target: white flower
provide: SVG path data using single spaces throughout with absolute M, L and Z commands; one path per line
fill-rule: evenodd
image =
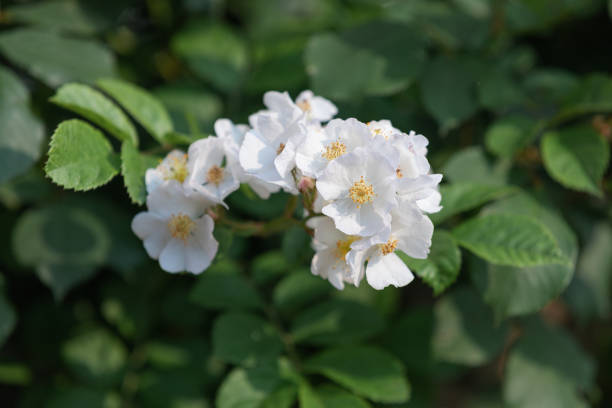
M 173 273 L 183 271 L 199 274 L 209 266 L 217 251 L 218 245 L 212 234 L 214 223 L 211 217 L 202 214 L 211 203 L 200 195 L 186 195 L 180 185 L 176 183 L 166 183 L 155 189 L 147 198 L 148 211 L 137 214 L 132 222 L 132 229 L 137 236 L 144 241 L 144 247 L 151 258 L 158 259 L 162 269 Z
M 395 133 L 389 138 L 389 142 L 397 150 L 399 157 L 397 172 L 398 177 L 413 178 L 430 173 L 430 165 L 426 157 L 427 151 L 428 139 L 412 131 L 408 134 L 402 133 Z
M 367 123 L 367 127 L 368 127 L 370 131 L 372 136 L 382 136 L 383 138 L 388 139 L 393 135 L 398 133 L 402 133 L 401 131 L 391 125 L 393 124 L 388 120 L 383 120 L 376 121 L 371 121 Z
M 331 119 L 336 115 L 338 111 L 336 106 L 328 100 L 322 97 L 314 95 L 312 91 L 308 90 L 305 90 L 300 93 L 296 99 L 296 105 L 305 113 L 307 121 L 317 123 L 329 121 Z
M 438 186 L 442 178 L 442 174 L 427 174 L 412 178 L 403 178 L 398 181 L 398 195 L 402 201 L 414 202 L 423 211 L 429 213 L 435 213 L 440 211 L 442 207 L 440 206 L 441 196 L 438 189 Z
M 145 183 L 147 191 L 150 194 L 157 188 L 166 182 L 177 183 L 186 187 L 187 187 L 186 181 L 189 175 L 188 165 L 187 167 L 188 158 L 187 154 L 179 150 L 173 150 L 167 154 L 157 167 L 148 169 L 145 174 Z
M 227 161 L 227 165 L 236 179 L 242 183 L 247 183 L 258 196 L 263 199 L 269 198 L 270 194 L 280 191 L 279 186 L 266 182 L 246 173 L 240 164 L 239 157 L 240 146 L 242 145 L 245 134 L 251 129 L 246 125 L 236 125 L 227 119 L 218 119 L 214 125 L 216 135 L 223 141 Z
M 397 179 L 396 170 L 383 154 L 369 148 L 358 148 L 353 152 L 345 154 L 330 163 L 317 181 L 317 188 L 322 198 L 330 202 L 322 210 L 323 214 L 330 216 L 339 230 L 350 235 L 370 236 L 377 233 L 384 229 L 391 221 L 390 210 L 397 205 L 396 187 Z
M 316 252 L 312 260 L 311 267 L 312 273 L 330 281 L 333 286 L 340 290 L 344 288 L 344 282 L 354 282 L 354 275 L 362 275 L 363 265 L 363 259 L 360 266 L 357 261 L 357 270 L 353 271 L 346 261 L 346 257 L 351 249 L 350 245 L 361 237 L 347 235 L 336 229 L 332 220 L 327 217 L 316 217 L 308 221 L 308 226 L 314 229 L 314 234 L 313 247 Z M 359 254 L 355 250 L 353 258 L 358 258 Z
M 404 286 L 411 282 L 414 278 L 413 274 L 400 258 L 395 254 L 395 250 L 399 249 L 411 257 L 419 259 L 425 259 L 429 252 L 434 227 L 429 218 L 421 213 L 418 208 L 406 202 L 402 202 L 399 207 L 392 211 L 392 221 L 389 227 L 375 235 L 355 242 L 351 245 L 351 251 L 347 256 L 347 260 L 351 268 L 358 271 L 366 258 L 367 262 L 365 273 L 368 282 L 374 289 L 382 289 L 387 286 L 392 285 L 396 287 Z M 355 285 L 363 276 L 357 276 Z
M 192 143 L 188 152 L 188 166 L 189 172 L 188 185 L 196 191 L 200 193 L 213 202 L 225 205 L 227 207 L 223 201 L 229 194 L 239 188 L 239 182 L 234 176 L 227 166 L 224 166 L 225 150 L 222 140 L 215 136 L 211 136 Z
M 351 118 L 346 120 L 336 119 L 331 120 L 325 127 L 321 128 L 317 126 L 309 126 L 307 136 L 303 142 L 298 148 L 296 156 L 296 165 L 303 173 L 311 177 L 318 178 L 322 173 L 330 162 L 339 157 L 354 150 L 358 147 L 367 146 L 372 142 L 369 131 L 366 125 L 355 119 Z

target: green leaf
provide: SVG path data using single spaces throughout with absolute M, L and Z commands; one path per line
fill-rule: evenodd
M 472 182 L 480 184 L 495 185 L 502 185 L 506 184 L 506 169 L 500 166 L 493 167 L 489 162 L 483 150 L 480 146 L 474 146 L 456 152 L 448 161 L 443 168 L 442 172 L 451 183 Z
M 457 214 L 474 209 L 490 201 L 498 199 L 517 191 L 514 187 L 471 182 L 457 182 L 459 183 L 448 184 L 440 186 L 440 191 L 442 198 L 441 203 L 443 209 L 439 212 L 429 216 L 435 224 L 439 224 Z
M 473 279 L 483 296 L 486 303 L 493 307 L 497 320 L 503 317 L 532 313 L 542 308 L 551 300 L 559 296 L 571 281 L 574 271 L 574 264 L 578 251 L 577 240 L 570 228 L 558 214 L 539 204 L 536 200 L 525 194 L 519 194 L 497 202 L 485 208 L 484 213 L 506 213 L 527 215 L 537 220 L 548 228 L 552 233 L 559 247 L 566 258 L 573 262 L 568 265 L 552 264 L 522 268 L 487 264 L 483 262 L 473 262 L 470 271 Z
M 110 100 L 105 96 L 96 90 L 86 85 L 74 83 L 69 83 L 60 87 L 50 101 L 69 110 L 73 111 L 98 125 L 116 137 L 121 141 L 131 141 L 136 147 L 138 144 L 138 137 L 135 129 L 125 114 Z
M 30 370 L 27 365 L 20 363 L 0 363 L 0 383 L 13 385 L 26 386 L 30 385 L 32 380 L 32 374 Z
M 124 180 L 124 184 L 133 203 L 143 205 L 147 194 L 145 182 L 145 174 L 147 169 L 155 167 L 159 163 L 155 157 L 141 154 L 135 146 L 130 142 L 123 142 L 121 152 L 121 170 Z
M 289 264 L 301 264 L 306 258 L 311 259 L 313 253 L 310 249 L 310 245 L 311 238 L 305 230 L 305 229 L 299 226 L 290 227 L 283 235 L 282 242 L 282 251 L 284 256 Z
M 490 214 L 468 220 L 453 230 L 453 235 L 460 245 L 466 248 L 480 257 L 494 264 L 520 267 L 535 266 L 546 264 L 567 264 L 571 261 L 563 254 L 551 232 L 542 224 L 535 219 L 527 216 L 510 214 Z
M 216 404 L 215 406 L 219 408 L 263 408 L 290 407 L 295 397 L 295 393 L 286 391 L 287 382 L 284 378 L 284 371 L 287 363 L 281 360 L 276 364 L 268 364 L 247 369 L 241 368 L 235 369 L 228 374 L 219 388 L 217 393 Z M 271 405 L 273 400 L 277 405 Z M 282 390 L 281 396 L 277 393 Z
M 410 389 L 401 363 L 386 352 L 378 348 L 369 346 L 344 346 L 340 348 L 326 350 L 306 361 L 304 367 L 308 372 L 321 374 L 349 389 L 356 394 L 377 402 L 386 403 L 402 403 L 409 399 Z
M 213 350 L 214 355 L 224 361 L 235 364 L 252 365 L 257 361 L 276 357 L 283 351 L 283 344 L 278 333 L 275 328 L 256 315 L 244 313 L 231 312 L 221 316 L 215 321 L 212 332 Z
M 104 329 L 100 328 L 89 329 L 68 340 L 64 345 L 62 349 L 62 355 L 67 365 L 74 374 L 81 380 L 90 384 L 103 387 L 116 385 L 121 381 L 126 362 L 127 354 L 127 350 L 120 340 Z
M 30 210 L 22 215 L 19 219 L 13 233 L 13 249 L 17 260 L 25 266 L 34 267 L 40 279 L 51 288 L 56 298 L 60 300 L 71 287 L 93 276 L 96 267 L 105 261 L 111 246 L 110 238 L 104 225 L 95 216 L 85 209 L 74 206 L 54 205 L 42 209 Z
M 310 76 L 312 85 L 315 92 L 337 100 L 351 100 L 368 95 L 387 95 L 396 93 L 408 87 L 420 73 L 426 60 L 425 41 L 416 29 L 402 24 L 379 21 L 362 25 L 338 35 L 334 34 L 319 34 L 312 37 L 305 50 L 306 70 Z M 370 35 L 374 30 L 378 34 L 375 36 Z M 401 54 L 396 51 L 402 49 Z
M 612 98 L 610 94 L 612 91 L 612 79 L 609 75 L 596 74 L 592 74 L 587 76 L 581 81 L 573 87 L 572 91 L 566 93 L 563 104 L 556 116 L 551 119 L 551 124 L 556 124 L 580 117 L 585 115 L 603 112 L 612 112 Z
M 370 408 L 370 405 L 364 400 L 355 395 L 350 393 L 339 387 L 331 385 L 324 385 L 316 388 L 316 393 L 323 404 L 323 408 Z
M 430 252 L 427 259 L 424 260 L 411 258 L 402 253 L 400 256 L 413 272 L 432 288 L 436 296 L 440 294 L 454 282 L 458 276 L 461 264 L 461 252 L 451 234 L 443 230 L 437 230 L 433 236 Z
M 113 76 L 115 71 L 114 64 L 114 59 L 111 53 L 99 43 L 87 40 L 63 37 L 54 32 L 27 28 L 18 28 L 0 33 L 0 50 L 7 58 L 27 71 L 33 76 L 51 87 L 56 87 L 64 83 L 74 81 L 93 83 L 97 78 Z
M 591 405 L 584 400 L 582 394 L 594 386 L 595 376 L 595 363 L 563 329 L 547 327 L 537 322 L 530 322 L 526 329 L 525 334 L 512 350 L 508 358 L 503 386 L 504 399 L 507 405 L 528 408 L 568 408 L 580 407 L 585 408 Z
M 107 78 L 96 81 L 97 86 L 113 98 L 160 143 L 164 143 L 167 134 L 173 130 L 173 125 L 168 113 L 160 101 L 147 91 L 131 83 L 116 79 Z
M 257 284 L 265 284 L 278 278 L 288 272 L 290 268 L 288 261 L 283 255 L 282 251 L 269 251 L 254 258 L 251 267 L 251 273 L 254 279 Z
M 576 126 L 560 130 L 548 132 L 543 137 L 541 146 L 543 161 L 546 168 L 551 177 L 566 187 L 581 191 L 588 192 L 601 198 L 601 180 L 605 171 L 608 166 L 610 157 L 610 147 L 594 129 L 584 126 Z
M 184 58 L 191 69 L 224 91 L 229 91 L 240 86 L 243 80 L 248 60 L 247 49 L 243 39 L 232 30 L 229 26 L 202 21 L 191 24 L 173 36 L 171 43 L 172 50 L 179 56 Z
M 281 280 L 275 287 L 273 295 L 273 300 L 274 304 L 279 311 L 284 314 L 290 314 L 309 304 L 313 304 L 333 290 L 332 286 L 326 281 L 319 277 L 312 275 L 308 269 L 307 271 L 297 272 L 290 275 Z
M 0 66 L 0 121 L 1 125 L 0 130 L 0 184 L 27 171 L 39 158 L 42 152 L 42 142 L 44 138 L 43 126 L 40 120 L 31 113 L 29 105 L 30 103 L 28 90 L 12 72 Z
M 439 56 L 429 64 L 425 70 L 421 83 L 423 102 L 428 111 L 437 121 L 444 132 L 456 127 L 477 112 L 479 106 L 475 87 L 477 75 L 477 69 L 470 60 L 457 60 L 443 56 Z
M 296 342 L 319 345 L 346 343 L 354 343 L 371 337 L 382 330 L 384 323 L 382 318 L 376 310 L 360 303 L 348 300 L 336 299 L 314 305 L 297 316 L 293 322 L 291 332 Z
M 522 103 L 525 98 L 523 91 L 511 74 L 497 65 L 493 65 L 484 73 L 477 83 L 478 97 L 481 106 L 490 110 L 498 112 L 505 112 Z
M 150 408 L 208 408 L 210 407 L 205 398 L 204 391 L 201 382 L 202 377 L 194 375 L 188 372 L 178 370 L 176 371 L 163 372 L 147 371 L 138 377 L 139 385 L 139 398 L 141 405 Z
M 47 401 L 46 407 L 51 408 L 78 408 L 82 407 L 95 408 L 119 408 L 120 404 L 119 397 L 103 390 L 84 388 L 86 387 L 70 387 L 72 388 L 63 389 L 57 392 L 51 397 Z
M 300 408 L 326 408 L 323 404 L 318 395 L 306 381 L 300 383 L 298 390 L 298 399 Z
M 197 304 L 203 307 L 211 309 L 252 309 L 262 307 L 262 301 L 260 296 L 256 290 L 249 284 L 245 278 L 239 275 L 215 273 L 207 273 L 202 275 L 190 293 L 190 299 Z
M 488 150 L 500 157 L 512 158 L 517 152 L 526 147 L 534 140 L 537 135 L 534 131 L 535 123 L 533 119 L 526 116 L 517 115 L 502 118 L 495 122 L 487 130 L 485 134 L 485 144 Z
M 0 349 L 4 343 L 15 328 L 17 321 L 17 316 L 14 308 L 8 301 L 5 295 L 3 290 L 0 294 Z
M 119 156 L 113 152 L 111 145 L 101 132 L 81 120 L 73 119 L 60 123 L 54 133 L 50 143 L 49 158 L 45 166 L 46 174 L 57 184 L 65 188 L 80 191 L 94 189 L 107 183 L 118 173 L 120 163 Z
M 495 325 L 492 312 L 482 301 L 474 290 L 466 288 L 459 288 L 438 301 L 434 307 L 435 319 L 435 324 L 432 342 L 435 359 L 451 363 L 472 366 L 482 365 L 492 360 L 503 348 L 508 330 L 505 324 Z

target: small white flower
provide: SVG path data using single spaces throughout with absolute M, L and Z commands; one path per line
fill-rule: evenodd
M 186 271 L 197 274 L 208 268 L 218 249 L 218 243 L 214 238 L 212 234 L 214 223 L 211 217 L 202 214 L 211 203 L 200 195 L 186 195 L 180 185 L 176 183 L 166 183 L 155 189 L 147 198 L 148 211 L 137 214 L 132 222 L 132 229 L 137 236 L 144 241 L 144 247 L 151 258 L 158 259 L 162 269 L 172 273 Z
M 435 213 L 440 211 L 442 207 L 440 206 L 441 196 L 438 189 L 438 186 L 442 178 L 442 174 L 427 174 L 412 178 L 403 178 L 398 181 L 398 195 L 401 201 L 414 202 L 423 211 L 429 213 Z
M 399 178 L 413 178 L 430 173 L 430 165 L 426 157 L 427 151 L 428 139 L 412 131 L 408 134 L 402 133 L 393 134 L 389 139 L 389 143 L 398 151 L 398 162 L 397 173 Z
M 339 157 L 354 150 L 358 147 L 367 146 L 372 143 L 369 130 L 366 125 L 355 119 L 351 118 L 346 120 L 336 119 L 331 120 L 325 127 L 309 126 L 307 136 L 303 142 L 298 148 L 296 156 L 296 165 L 303 173 L 311 177 L 318 178 L 322 173 L 330 162 Z
M 188 155 L 179 150 L 173 150 L 167 154 L 157 167 L 148 169 L 145 174 L 145 183 L 147 191 L 150 194 L 158 187 L 167 182 L 176 183 L 187 187 L 186 181 L 189 175 L 188 165 Z
M 393 127 L 391 121 L 385 119 L 377 121 L 371 121 L 367 123 L 367 127 L 368 127 L 370 131 L 372 136 L 380 136 L 388 140 L 391 136 L 398 133 L 403 133 L 395 127 Z
M 239 188 L 239 182 L 234 176 L 227 166 L 224 166 L 225 152 L 223 141 L 216 136 L 211 136 L 192 143 L 188 152 L 188 166 L 189 172 L 188 185 L 196 191 L 200 193 L 213 202 L 225 205 L 227 207 L 223 201 L 229 194 Z
M 314 95 L 312 91 L 308 90 L 305 90 L 300 93 L 296 99 L 296 105 L 305 113 L 307 121 L 317 123 L 329 121 L 331 119 L 336 115 L 338 111 L 336 106 L 328 100 L 322 97 Z
M 246 125 L 236 125 L 227 119 L 218 119 L 214 125 L 216 135 L 223 141 L 227 161 L 227 165 L 236 179 L 241 183 L 247 183 L 251 188 L 260 198 L 265 199 L 269 198 L 270 194 L 280 191 L 279 186 L 266 182 L 246 173 L 242 167 L 239 160 L 239 154 L 240 148 L 244 140 L 245 134 L 251 129 Z
M 330 281 L 333 286 L 340 290 L 344 289 L 344 282 L 354 282 L 354 275 L 363 275 L 363 258 L 361 264 L 356 261 L 357 269 L 353 271 L 346 261 L 346 257 L 351 249 L 350 245 L 361 237 L 347 235 L 336 229 L 332 220 L 327 217 L 316 217 L 308 221 L 308 226 L 314 229 L 314 234 L 313 247 L 316 252 L 312 260 L 311 269 L 312 273 Z M 359 258 L 360 253 L 354 252 L 353 258 Z
M 331 162 L 317 181 L 317 188 L 322 198 L 330 202 L 322 210 L 323 214 L 330 216 L 339 230 L 350 235 L 370 236 L 377 233 L 384 229 L 391 221 L 390 210 L 397 205 L 396 184 L 398 180 L 395 169 L 383 154 L 366 148 L 357 148 L 354 152 L 345 154 Z

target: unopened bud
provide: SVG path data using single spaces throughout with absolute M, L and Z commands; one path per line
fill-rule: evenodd
M 305 176 L 303 176 L 300 180 L 298 184 L 298 189 L 301 193 L 305 193 L 315 188 L 315 180 L 309 177 Z

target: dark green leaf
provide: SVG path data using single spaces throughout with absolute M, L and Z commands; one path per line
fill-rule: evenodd
M 288 314 L 294 312 L 307 305 L 314 303 L 333 290 L 332 286 L 326 281 L 320 278 L 311 274 L 309 270 L 294 273 L 286 277 L 278 283 L 274 290 L 273 298 L 275 306 L 284 314 Z
M 17 322 L 17 316 L 13 307 L 8 301 L 5 295 L 2 290 L 0 293 L 0 349 L 8 337 L 12 332 Z
M 344 390 L 344 389 L 331 385 L 324 385 L 316 388 L 316 393 L 323 404 L 323 408 L 370 408 L 370 405 L 366 401 L 351 393 Z
M 208 272 L 202 275 L 193 289 L 190 294 L 191 300 L 200 306 L 211 309 L 250 309 L 262 307 L 262 301 L 259 294 L 243 277 L 239 275 L 213 273 Z
M 117 395 L 100 390 L 81 387 L 73 387 L 71 388 L 63 389 L 57 392 L 47 401 L 48 403 L 45 407 L 52 408 L 79 408 L 83 407 L 94 408 L 120 408 L 120 403 L 119 398 Z

